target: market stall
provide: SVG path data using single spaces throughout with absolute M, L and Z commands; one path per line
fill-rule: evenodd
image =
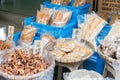
M 120 26 L 120 21 L 118 20 L 114 20 L 113 24 L 108 23 L 108 16 L 107 19 L 103 19 L 103 17 L 101 17 L 101 14 L 97 13 L 91 11 L 90 6 L 97 6 L 93 4 L 93 0 L 49 0 L 44 2 L 40 5 L 40 9 L 36 11 L 36 15 L 25 18 L 23 22 L 24 26 L 23 30 L 20 32 L 14 33 L 15 31 L 14 26 L 12 26 L 4 27 L 0 28 L 0 75 L 4 77 L 7 80 L 64 80 L 111 80 L 111 78 L 106 78 L 107 74 L 105 74 L 109 71 L 113 76 L 112 78 L 116 80 L 120 80 L 120 36 L 119 32 Z M 68 72 L 64 72 L 62 67 L 66 67 L 70 71 Z M 55 71 L 57 71 L 57 79 L 56 79 L 54 74 L 56 74 Z M 54 67 L 58 65 L 58 70 Z M 103 11 L 102 10 L 101 8 L 99 12 Z

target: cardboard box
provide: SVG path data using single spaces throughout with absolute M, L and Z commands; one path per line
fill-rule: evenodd
M 98 3 L 98 14 L 102 14 L 105 15 L 104 18 L 109 18 L 107 17 L 111 18 L 110 24 L 113 24 L 116 19 L 120 19 L 120 0 L 99 0 Z M 101 17 L 103 17 L 102 15 Z

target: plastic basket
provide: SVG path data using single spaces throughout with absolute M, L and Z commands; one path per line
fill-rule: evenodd
M 71 18 L 69 22 L 64 26 L 60 28 L 54 27 L 55 26 L 46 25 L 38 23 L 35 21 L 33 20 L 35 20 L 35 16 L 27 18 L 24 19 L 24 25 L 26 26 L 27 25 L 31 25 L 35 27 L 36 29 L 37 27 L 37 33 L 36 34 L 37 36 L 41 36 L 42 34 L 47 33 L 55 37 L 56 39 L 61 38 L 71 38 L 72 36 L 73 28 L 76 28 L 77 26 L 77 22 L 76 15 L 73 13 Z
M 72 5 L 74 1 L 72 0 L 71 1 L 68 5 L 68 6 L 61 5 L 53 4 L 50 3 L 50 0 L 42 3 L 44 4 L 44 5 L 49 8 L 55 8 L 53 7 L 60 8 L 66 8 L 70 10 L 71 10 L 77 14 L 87 14 L 89 11 L 89 9 L 91 5 L 92 4 L 88 3 L 87 4 L 77 7 L 70 6 Z
M 105 61 L 99 56 L 97 52 L 94 52 L 93 56 L 92 56 L 87 60 L 83 63 L 83 68 L 89 70 L 93 70 L 101 74 L 103 74 L 104 67 L 105 65 Z

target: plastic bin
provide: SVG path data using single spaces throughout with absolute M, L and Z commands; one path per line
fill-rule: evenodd
M 101 74 L 103 74 L 104 67 L 105 65 L 105 61 L 99 56 L 97 52 L 94 52 L 93 56 L 92 56 L 84 62 L 83 63 L 83 68 L 89 70 L 93 70 Z
M 50 8 L 55 8 L 53 7 L 60 8 L 66 8 L 70 10 L 71 10 L 77 14 L 87 14 L 89 11 L 89 9 L 91 5 L 92 4 L 88 3 L 84 5 L 77 7 L 73 7 L 72 5 L 74 1 L 75 0 L 71 0 L 71 1 L 68 5 L 68 6 L 61 5 L 53 4 L 50 3 L 50 0 L 47 1 L 42 3 L 47 7 Z
M 64 26 L 60 28 L 54 27 L 55 26 L 46 25 L 38 23 L 35 21 L 33 20 L 35 20 L 35 16 L 27 18 L 24 19 L 24 25 L 26 26 L 27 25 L 31 25 L 35 27 L 36 29 L 37 27 L 37 31 L 36 35 L 39 36 L 40 36 L 45 33 L 49 34 L 55 37 L 56 39 L 61 38 L 71 38 L 72 36 L 73 28 L 76 28 L 77 26 L 77 19 L 75 14 L 73 13 L 71 18 L 69 22 Z

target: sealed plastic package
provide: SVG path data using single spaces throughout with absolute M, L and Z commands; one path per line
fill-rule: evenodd
M 51 24 L 52 26 L 61 27 L 66 25 L 69 21 L 72 15 L 72 12 L 68 10 L 62 9 L 60 10 L 56 10 L 53 15 L 52 17 Z

